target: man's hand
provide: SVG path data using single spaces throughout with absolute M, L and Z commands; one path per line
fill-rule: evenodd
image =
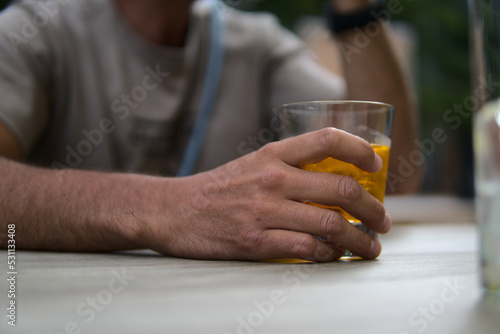
M 329 128 L 266 145 L 261 149 L 211 171 L 183 178 L 166 178 L 132 174 L 36 168 L 0 157 L 0 190 L 0 231 L 6 231 L 6 224 L 16 223 L 16 246 L 21 249 L 77 251 L 111 251 L 142 248 L 148 248 L 170 255 L 202 259 L 236 259 L 255 260 L 290 257 L 321 261 L 331 261 L 339 258 L 345 248 L 364 258 L 376 258 L 381 250 L 380 243 L 349 223 L 338 212 L 304 204 L 308 201 L 341 207 L 376 232 L 386 233 L 392 224 L 382 204 L 350 177 L 302 170 L 301 166 L 306 163 L 318 162 L 329 156 L 352 163 L 368 172 L 377 172 L 382 166 L 381 160 L 365 140 L 336 129 Z M 6 247 L 6 243 L 0 239 L 0 247 Z M 320 241 L 312 236 L 318 236 L 328 241 Z
M 145 234 L 145 245 L 162 253 L 192 258 L 215 259 L 244 259 L 253 260 L 288 257 L 307 259 L 324 262 L 339 259 L 345 248 L 362 257 L 372 259 L 381 253 L 381 243 L 352 225 L 337 212 L 305 204 L 305 200 L 341 207 L 376 232 L 386 233 L 392 224 L 382 204 L 365 190 L 352 177 L 300 170 L 302 164 L 321 161 L 329 156 L 352 163 L 368 172 L 376 172 L 382 167 L 382 161 L 365 140 L 336 129 L 328 128 L 267 145 L 259 150 L 211 171 L 184 178 L 177 194 L 170 194 L 177 203 L 177 218 L 165 224 L 158 220 Z M 320 236 L 328 241 L 322 242 L 312 236 Z

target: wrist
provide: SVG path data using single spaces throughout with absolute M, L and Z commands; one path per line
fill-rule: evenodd
M 187 216 L 191 215 L 194 208 L 195 195 L 197 189 L 193 189 L 191 177 L 173 178 L 158 177 L 139 175 L 133 175 L 129 178 L 131 201 L 126 201 L 122 208 L 126 221 L 124 234 L 129 242 L 139 248 L 150 249 L 166 255 L 178 255 L 186 240 L 189 227 Z
M 113 198 L 106 206 L 107 216 L 109 223 L 115 226 L 117 232 L 127 245 L 131 246 L 127 248 L 146 248 L 151 249 L 160 230 L 165 227 L 165 221 L 169 219 L 171 209 L 169 204 L 164 202 L 166 196 L 170 191 L 167 179 L 165 178 L 134 174 L 123 174 L 114 174 L 115 179 L 113 183 L 116 186 Z

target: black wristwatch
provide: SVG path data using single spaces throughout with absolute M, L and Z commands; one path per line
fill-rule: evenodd
M 386 8 L 385 1 L 377 1 L 372 4 L 360 10 L 348 13 L 338 13 L 329 1 L 325 3 L 325 12 L 328 26 L 333 33 L 338 34 L 344 31 L 356 28 L 356 27 L 360 28 L 366 26 L 368 23 L 379 20 L 383 20 L 387 17 L 380 15 L 375 15 Z

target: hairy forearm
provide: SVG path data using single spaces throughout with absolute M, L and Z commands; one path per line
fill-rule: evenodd
M 382 204 L 351 178 L 333 174 L 308 172 L 299 168 L 306 161 L 319 161 L 329 156 L 352 163 L 369 172 L 379 171 L 383 163 L 368 143 L 360 138 L 333 128 L 327 128 L 266 145 L 261 149 L 209 171 L 182 178 L 165 178 L 126 174 L 70 170 L 60 171 L 33 167 L 0 158 L 0 228 L 7 233 L 9 224 L 15 224 L 15 248 L 24 249 L 87 251 L 107 251 L 137 248 L 148 248 L 167 255 L 201 259 L 235 259 L 256 260 L 288 257 L 324 261 L 339 259 L 345 248 L 364 258 L 375 258 L 381 253 L 380 243 L 344 219 L 338 212 L 304 204 L 310 201 L 341 207 L 378 233 L 386 233 L 392 224 Z M 323 242 L 312 236 L 319 236 L 329 242 Z M 1 246 L 6 247 L 7 240 L 2 240 Z
M 109 251 L 143 247 L 141 231 L 144 231 L 144 225 L 158 216 L 161 197 L 155 192 L 161 182 L 165 183 L 164 179 L 131 174 L 105 173 L 75 170 L 60 170 L 37 168 L 0 158 L 0 189 L 0 225 L 2 233 L 6 233 L 8 224 L 16 224 L 16 246 L 23 249 L 54 250 L 66 250 Z M 0 247 L 6 247 L 7 241 L 1 238 Z

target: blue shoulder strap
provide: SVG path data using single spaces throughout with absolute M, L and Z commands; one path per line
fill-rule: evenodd
M 188 143 L 183 156 L 178 172 L 178 176 L 187 176 L 193 173 L 203 142 L 212 111 L 219 82 L 224 51 L 223 46 L 223 42 L 225 27 L 222 17 L 223 13 L 218 8 L 223 5 L 216 0 L 209 0 L 211 7 L 211 20 L 210 45 L 207 70 L 206 71 L 200 105 L 198 111 L 197 117 Z

